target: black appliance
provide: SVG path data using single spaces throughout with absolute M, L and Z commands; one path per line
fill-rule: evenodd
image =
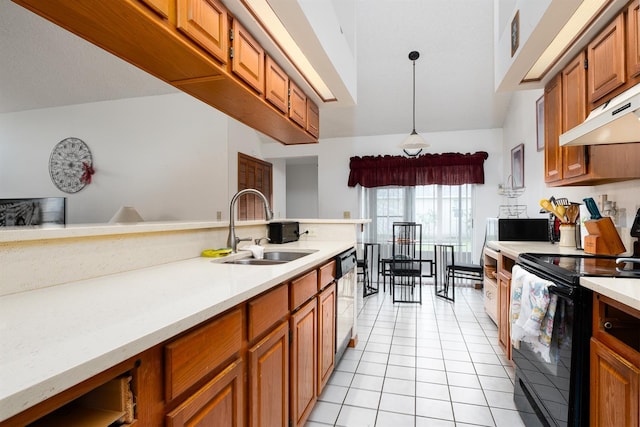
M 300 236 L 299 229 L 299 223 L 294 221 L 286 221 L 282 222 L 270 222 L 268 225 L 270 243 L 280 244 L 298 241 Z
M 592 332 L 592 291 L 579 285 L 580 276 L 589 276 L 640 278 L 640 270 L 633 270 L 634 262 L 616 264 L 616 257 L 602 256 L 535 254 L 524 253 L 519 256 L 516 264 L 536 276 L 554 283 L 548 291 L 558 296 L 550 347 L 550 362 L 546 362 L 526 344 L 517 349 L 513 347 L 512 355 L 515 366 L 515 378 L 514 401 L 526 426 L 589 426 L 589 343 Z
M 528 219 L 530 218 L 487 218 L 486 223 L 486 241 L 550 241 L 550 229 L 553 223 L 546 218 Z

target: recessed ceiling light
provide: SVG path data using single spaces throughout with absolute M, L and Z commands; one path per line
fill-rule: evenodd
M 267 0 L 242 0 L 245 5 L 249 8 L 260 24 L 263 28 L 271 37 L 320 97 L 325 102 L 336 98 L 304 54 L 298 45 L 273 10 Z

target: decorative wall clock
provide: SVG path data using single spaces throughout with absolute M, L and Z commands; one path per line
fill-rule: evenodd
M 91 182 L 91 176 L 94 172 L 91 152 L 86 144 L 81 139 L 69 137 L 59 142 L 52 150 L 49 162 L 49 168 L 51 179 L 58 189 L 67 193 L 75 193 L 81 190 Z

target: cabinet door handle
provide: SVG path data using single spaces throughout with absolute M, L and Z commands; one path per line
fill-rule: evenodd
M 607 321 L 603 323 L 603 326 L 604 328 L 609 330 L 613 328 L 613 324 L 609 321 Z

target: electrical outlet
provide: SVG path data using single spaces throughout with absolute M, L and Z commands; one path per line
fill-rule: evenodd
M 222 213 L 221 211 L 217 211 L 216 214 L 216 218 L 219 222 L 222 218 Z
M 343 214 L 343 218 L 345 219 L 349 219 L 351 218 L 351 214 L 350 211 L 344 211 Z

